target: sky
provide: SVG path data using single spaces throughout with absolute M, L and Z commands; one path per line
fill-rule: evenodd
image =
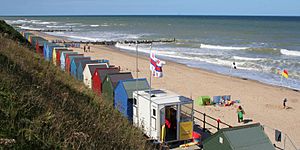
M 0 9 L 0 16 L 15 15 L 82 15 L 247 15 L 280 16 L 300 16 L 300 0 L 146 0 L 97 0 L 1 0 Z

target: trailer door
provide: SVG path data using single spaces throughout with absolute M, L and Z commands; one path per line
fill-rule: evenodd
M 151 107 L 151 118 L 150 125 L 151 123 L 150 127 L 151 125 L 150 129 L 150 133 L 151 137 L 155 138 L 153 139 L 158 139 L 159 137 L 157 133 L 158 133 L 157 124 L 157 120 L 158 122 L 157 117 L 158 115 L 157 106 L 156 106 L 152 104 Z

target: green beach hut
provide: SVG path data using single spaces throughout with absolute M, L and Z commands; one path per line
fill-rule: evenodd
M 113 103 L 114 93 L 114 89 L 116 88 L 118 81 L 122 80 L 133 79 L 131 72 L 121 72 L 123 73 L 119 73 L 107 74 L 103 81 L 102 90 L 102 94 L 105 99 L 105 100 L 110 101 Z
M 262 126 L 259 123 L 255 124 L 241 126 L 230 128 L 225 128 L 221 129 L 210 137 L 204 140 L 203 143 L 203 149 L 206 150 L 275 150 L 275 148 L 272 144 L 270 140 L 265 133 Z

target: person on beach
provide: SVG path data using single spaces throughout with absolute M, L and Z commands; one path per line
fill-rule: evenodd
M 286 106 L 287 98 L 284 98 L 283 103 L 283 108 L 286 109 Z
M 89 44 L 87 50 L 88 48 L 88 52 L 90 52 L 90 47 Z
M 243 116 L 245 113 L 242 107 L 240 105 L 237 110 L 238 119 L 238 123 L 243 122 Z
M 233 69 L 237 69 L 236 64 L 237 63 L 233 62 L 232 67 Z
M 86 46 L 84 44 L 84 52 L 86 52 Z

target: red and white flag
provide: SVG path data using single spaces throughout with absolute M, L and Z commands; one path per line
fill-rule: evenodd
M 150 54 L 150 71 L 152 71 L 152 75 L 155 77 L 161 78 L 162 76 L 163 78 L 162 66 L 166 64 L 164 61 L 162 61 L 159 59 L 155 57 L 155 52 L 152 51 Z

